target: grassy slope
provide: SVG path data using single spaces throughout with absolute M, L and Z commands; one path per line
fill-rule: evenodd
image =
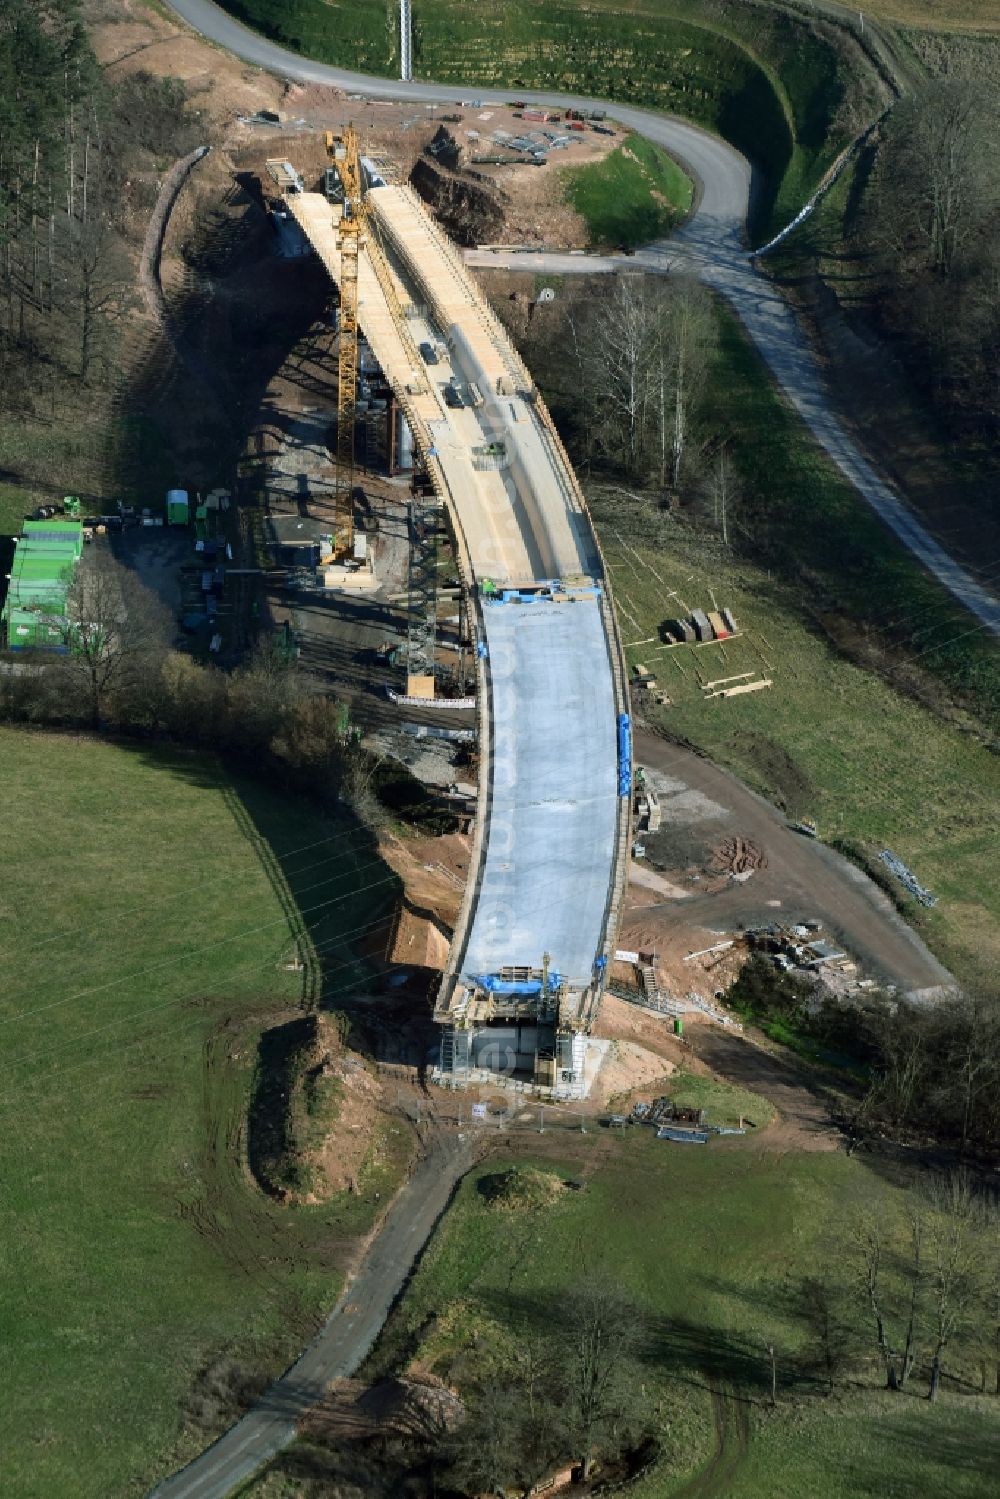
M 844 48 L 863 72 L 861 56 L 841 31 L 821 31 L 765 4 L 749 7 L 726 0 L 628 0 L 624 6 L 604 2 L 584 7 L 572 0 L 543 5 L 537 0 L 508 0 L 501 11 L 488 12 L 463 0 L 419 0 L 414 9 L 415 64 L 418 75 L 459 83 L 572 90 L 631 101 L 685 115 L 727 137 L 767 171 L 770 185 L 757 204 L 759 232 L 790 218 L 845 138 L 836 116 L 846 93 L 856 93 L 865 120 L 871 115 L 870 81 L 849 81 Z M 396 39 L 383 5 L 370 0 L 349 9 L 319 0 L 300 0 L 291 11 L 277 0 L 225 0 L 226 7 L 255 27 L 294 48 L 328 61 L 392 72 L 396 64 Z
M 639 623 L 623 618 L 627 643 L 648 638 L 677 606 L 668 591 L 674 587 L 692 607 L 711 607 L 712 596 L 731 607 L 745 636 L 723 647 L 662 652 L 655 642 L 629 649 L 626 656 L 655 670 L 673 705 L 644 711 L 668 731 L 688 739 L 795 815 L 815 816 L 825 839 L 855 838 L 874 851 L 889 845 L 941 899 L 937 909 L 919 914 L 920 930 L 937 953 L 961 978 L 971 982 L 993 978 L 1000 963 L 1000 895 L 993 874 L 1000 796 L 1000 768 L 994 755 L 872 674 L 839 656 L 803 615 L 799 596 L 759 569 L 677 530 L 669 544 L 638 545 L 639 563 L 617 543 L 614 532 L 636 535 L 624 513 L 601 529 L 620 607 Z M 773 689 L 738 699 L 703 702 L 695 670 L 707 681 L 751 671 L 773 678 Z M 654 567 L 662 583 L 641 566 Z
M 1000 652 L 969 621 L 900 549 L 822 455 L 775 391 L 733 320 L 720 310 L 722 343 L 707 404 L 721 431 L 735 433 L 734 455 L 744 471 L 749 498 L 739 523 L 753 536 L 775 531 L 775 572 L 751 563 L 653 510 L 635 506 L 621 495 L 595 498 L 595 515 L 612 570 L 624 635 L 630 660 L 657 669 L 673 706 L 651 712 L 669 732 L 685 736 L 796 815 L 816 816 L 825 838 L 855 838 L 875 850 L 888 844 L 942 899 L 935 911 L 917 913 L 925 935 L 944 961 L 969 982 L 993 978 L 1000 963 L 1000 899 L 992 869 L 1000 816 L 1000 763 L 964 725 L 947 722 L 842 654 L 831 641 L 849 624 L 853 644 L 864 641 L 865 621 L 894 622 L 910 656 L 928 652 L 917 666 L 939 668 L 945 683 L 979 683 L 981 714 L 996 726 L 1000 697 Z M 697 651 L 662 651 L 655 637 L 660 623 L 683 606 L 712 607 L 712 595 L 732 607 L 746 639 Z M 774 678 L 774 689 L 738 699 L 702 702 L 697 672 L 707 681 L 754 670 Z
M 884 1393 L 866 1392 L 796 1414 L 787 1424 L 781 1418 L 756 1425 L 745 1462 L 729 1478 L 725 1499 L 838 1499 L 911 1499 L 915 1494 L 945 1496 L 949 1499 L 977 1499 L 990 1493 L 1000 1462 L 1000 1438 L 997 1433 L 995 1399 L 951 1399 L 936 1409 L 914 1399 L 900 1401 Z M 636 1489 L 634 1499 L 669 1499 L 670 1486 L 651 1482 Z
M 864 13 L 877 19 L 930 29 L 980 31 L 985 32 L 1000 31 L 1000 12 L 993 0 L 869 0 Z
M 382 73 L 398 71 L 398 20 L 393 8 L 385 5 L 382 0 L 354 0 L 350 3 L 329 4 L 324 0 L 298 0 L 290 7 L 285 0 L 224 0 L 223 7 L 251 27 L 274 37 L 293 50 L 347 67 Z
M 825 610 L 883 630 L 903 645 L 914 664 L 941 681 L 950 692 L 966 693 L 988 735 L 1000 735 L 1000 653 L 994 642 L 892 537 L 872 510 L 846 482 L 777 391 L 765 366 L 742 332 L 734 316 L 719 307 L 721 345 L 706 403 L 721 434 L 734 439 L 734 454 L 751 502 L 742 523 L 751 536 L 767 545 L 786 570 L 809 585 L 806 601 L 818 615 Z
M 809 318 L 838 305 L 843 319 L 825 334 L 821 322 L 818 337 L 830 357 L 828 376 L 836 403 L 860 431 L 868 452 L 905 494 L 946 549 L 964 565 L 989 569 L 1000 549 L 1000 518 L 983 505 L 983 495 L 990 492 L 995 468 L 995 446 L 988 431 L 977 433 L 968 422 L 959 442 L 947 428 L 926 389 L 920 390 L 890 341 L 871 340 L 871 310 L 878 298 L 877 282 L 865 246 L 863 227 L 860 242 L 855 239 L 871 163 L 855 159 L 822 201 L 816 213 L 768 259 L 767 266 L 789 298 L 800 303 Z M 845 336 L 845 327 L 862 336 L 860 344 Z M 878 422 L 871 421 L 872 408 L 878 403 Z M 1000 64 L 1000 39 L 995 56 Z M 826 292 L 818 297 L 818 283 Z
M 278 852 L 321 844 L 290 863 L 300 909 L 385 877 L 346 829 L 323 819 L 308 807 L 230 783 L 208 759 L 1 730 L 6 786 L 4 828 L 8 875 L 0 908 L 3 1035 L 7 1062 L 1 1094 L 0 1166 L 8 1231 L 2 1239 L 5 1493 L 18 1499 L 141 1493 L 174 1456 L 202 1445 L 208 1434 L 195 1431 L 178 1447 L 179 1405 L 197 1370 L 223 1354 L 265 1371 L 280 1369 L 336 1295 L 344 1234 L 365 1228 L 372 1208 L 363 1197 L 319 1209 L 282 1210 L 250 1186 L 240 1165 L 239 1146 L 260 1027 L 295 1003 L 302 980 L 281 969 L 293 946 L 283 906 L 249 837 Z M 314 913 L 333 966 L 348 960 L 336 934 L 371 919 L 384 885 Z M 384 1178 L 404 1141 L 387 1139 L 376 1177 Z M 358 980 L 356 964 L 331 974 L 331 985 Z
M 693 191 L 691 180 L 668 155 L 634 133 L 601 162 L 563 171 L 568 202 L 586 220 L 592 246 L 641 245 L 668 233 L 690 209 Z
M 376 1357 L 380 1368 L 418 1353 L 444 1359 L 477 1328 L 481 1338 L 500 1347 L 526 1322 L 544 1331 L 559 1292 L 588 1268 L 607 1266 L 649 1310 L 647 1324 L 653 1344 L 645 1384 L 660 1406 L 672 1449 L 668 1461 L 635 1490 L 637 1499 L 667 1499 L 682 1474 L 705 1461 L 711 1445 L 708 1384 L 725 1383 L 752 1399 L 750 1460 L 729 1493 L 744 1499 L 856 1499 L 859 1494 L 903 1495 L 902 1483 L 926 1475 L 918 1491 L 984 1497 L 992 1492 L 990 1469 L 998 1447 L 995 1427 L 980 1403 L 947 1397 L 937 1408 L 905 1398 L 888 1409 L 884 1398 L 859 1391 L 834 1402 L 814 1401 L 793 1362 L 806 1341 L 794 1294 L 802 1276 L 827 1273 L 833 1234 L 860 1194 L 896 1194 L 862 1165 L 841 1155 L 763 1154 L 720 1141 L 703 1150 L 666 1147 L 644 1131 L 618 1141 L 608 1165 L 595 1170 L 584 1193 L 569 1193 L 552 1209 L 532 1216 L 498 1214 L 484 1206 L 475 1186 L 479 1175 L 503 1166 L 492 1162 L 467 1180 L 424 1259 Z M 765 1347 L 772 1339 L 777 1351 L 783 1403 L 773 1418 L 761 1406 L 768 1379 Z M 862 1456 L 882 1488 L 857 1486 L 855 1464 Z M 433 1312 L 437 1321 L 421 1346 L 421 1330 Z M 901 1448 L 903 1432 L 912 1433 L 913 1447 Z

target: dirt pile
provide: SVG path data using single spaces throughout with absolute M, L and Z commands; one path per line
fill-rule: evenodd
M 725 839 L 713 848 L 710 869 L 736 877 L 746 877 L 758 870 L 765 868 L 767 864 L 767 857 L 763 850 L 751 840 L 738 834 Z
M 424 156 L 415 163 L 410 175 L 412 185 L 453 240 L 461 246 L 470 247 L 502 237 L 507 198 L 501 189 L 483 179 L 474 178 L 471 174 L 454 171 Z
M 309 1439 L 322 1445 L 369 1440 L 373 1437 L 391 1434 L 421 1441 L 436 1441 L 456 1428 L 465 1417 L 465 1408 L 460 1398 L 441 1380 L 428 1372 L 418 1376 L 386 1378 L 368 1388 L 359 1381 L 344 1379 L 335 1381 L 322 1400 L 304 1419 L 301 1430 Z
M 450 947 L 450 933 L 433 916 L 416 912 L 405 901 L 400 908 L 388 960 L 394 964 L 410 964 L 443 972 Z
M 641 1045 L 625 1040 L 615 1040 L 609 1053 L 601 1068 L 591 1094 L 592 1101 L 605 1106 L 613 1099 L 620 1099 L 638 1089 L 645 1089 L 662 1082 L 665 1086 L 669 1078 L 677 1069 L 675 1063 Z
M 381 1084 L 362 1059 L 344 1045 L 344 1027 L 335 1015 L 303 1014 L 263 1033 L 260 1041 L 257 1074 L 249 1121 L 248 1152 L 251 1169 L 262 1189 L 282 1201 L 310 1204 L 326 1201 L 337 1192 L 357 1189 L 357 1179 L 368 1154 L 381 1101 Z
M 479 1181 L 479 1192 L 490 1209 L 508 1213 L 540 1210 L 551 1206 L 564 1193 L 564 1182 L 558 1175 L 535 1168 L 516 1166 L 505 1171 L 485 1176 Z

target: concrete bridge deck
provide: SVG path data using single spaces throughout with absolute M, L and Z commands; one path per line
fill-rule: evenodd
M 485 654 L 479 658 L 481 773 L 476 841 L 468 886 L 436 1012 L 438 1020 L 472 1023 L 489 1019 L 490 1003 L 476 994 L 476 979 L 512 967 L 540 969 L 544 959 L 565 981 L 557 1022 L 563 1030 L 587 1029 L 600 999 L 601 975 L 594 963 L 612 948 L 626 866 L 630 798 L 619 796 L 617 716 L 628 709 L 623 660 L 600 551 L 577 480 L 530 375 L 452 245 L 408 188 L 393 185 L 370 188 L 366 198 L 376 254 L 363 245 L 359 261 L 359 323 L 400 402 L 437 492 L 448 507 Z M 318 194 L 290 194 L 288 205 L 336 283 L 340 274 L 337 209 Z M 506 590 L 533 596 L 533 601 L 493 602 Z M 427 365 L 418 351 L 421 343 L 434 346 L 439 362 Z M 447 386 L 459 390 L 464 404 L 457 408 L 444 399 Z

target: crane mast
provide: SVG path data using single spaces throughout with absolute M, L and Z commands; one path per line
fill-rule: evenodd
M 327 132 L 326 141 L 328 153 L 333 157 L 343 188 L 343 200 L 338 241 L 341 263 L 336 461 L 335 506 L 335 549 L 340 553 L 352 551 L 354 538 L 354 504 L 353 499 L 355 460 L 354 437 L 358 366 L 358 267 L 361 248 L 365 240 L 366 219 L 357 133 L 352 126 L 347 126 L 338 138 Z

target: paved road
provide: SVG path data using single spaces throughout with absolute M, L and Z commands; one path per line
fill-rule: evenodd
M 472 262 L 529 270 L 596 271 L 632 267 L 665 274 L 686 267 L 729 300 L 787 396 L 837 466 L 905 546 L 978 619 L 982 628 L 1000 637 L 1000 601 L 965 572 L 936 541 L 874 469 L 832 411 L 815 358 L 796 317 L 774 286 L 749 263 L 744 239 L 752 175 L 748 162 L 727 143 L 675 118 L 616 103 L 613 114 L 624 125 L 661 144 L 690 169 L 699 187 L 696 211 L 676 237 L 650 246 L 627 259 L 537 255 L 497 257 Z M 486 102 L 504 102 L 512 91 L 381 79 L 304 59 L 242 26 L 209 0 L 167 0 L 173 10 L 206 37 L 248 61 L 295 80 L 330 85 L 375 98 L 438 102 L 471 95 Z M 532 90 L 532 99 L 565 107 L 608 107 L 608 101 Z
M 154 1490 L 150 1499 L 223 1499 L 295 1438 L 297 1421 L 320 1399 L 332 1380 L 352 1374 L 370 1351 L 416 1259 L 429 1238 L 458 1181 L 472 1163 L 471 1145 L 447 1136 L 436 1142 L 394 1201 L 357 1274 L 340 1299 L 318 1336 L 254 1409 L 194 1461 Z

